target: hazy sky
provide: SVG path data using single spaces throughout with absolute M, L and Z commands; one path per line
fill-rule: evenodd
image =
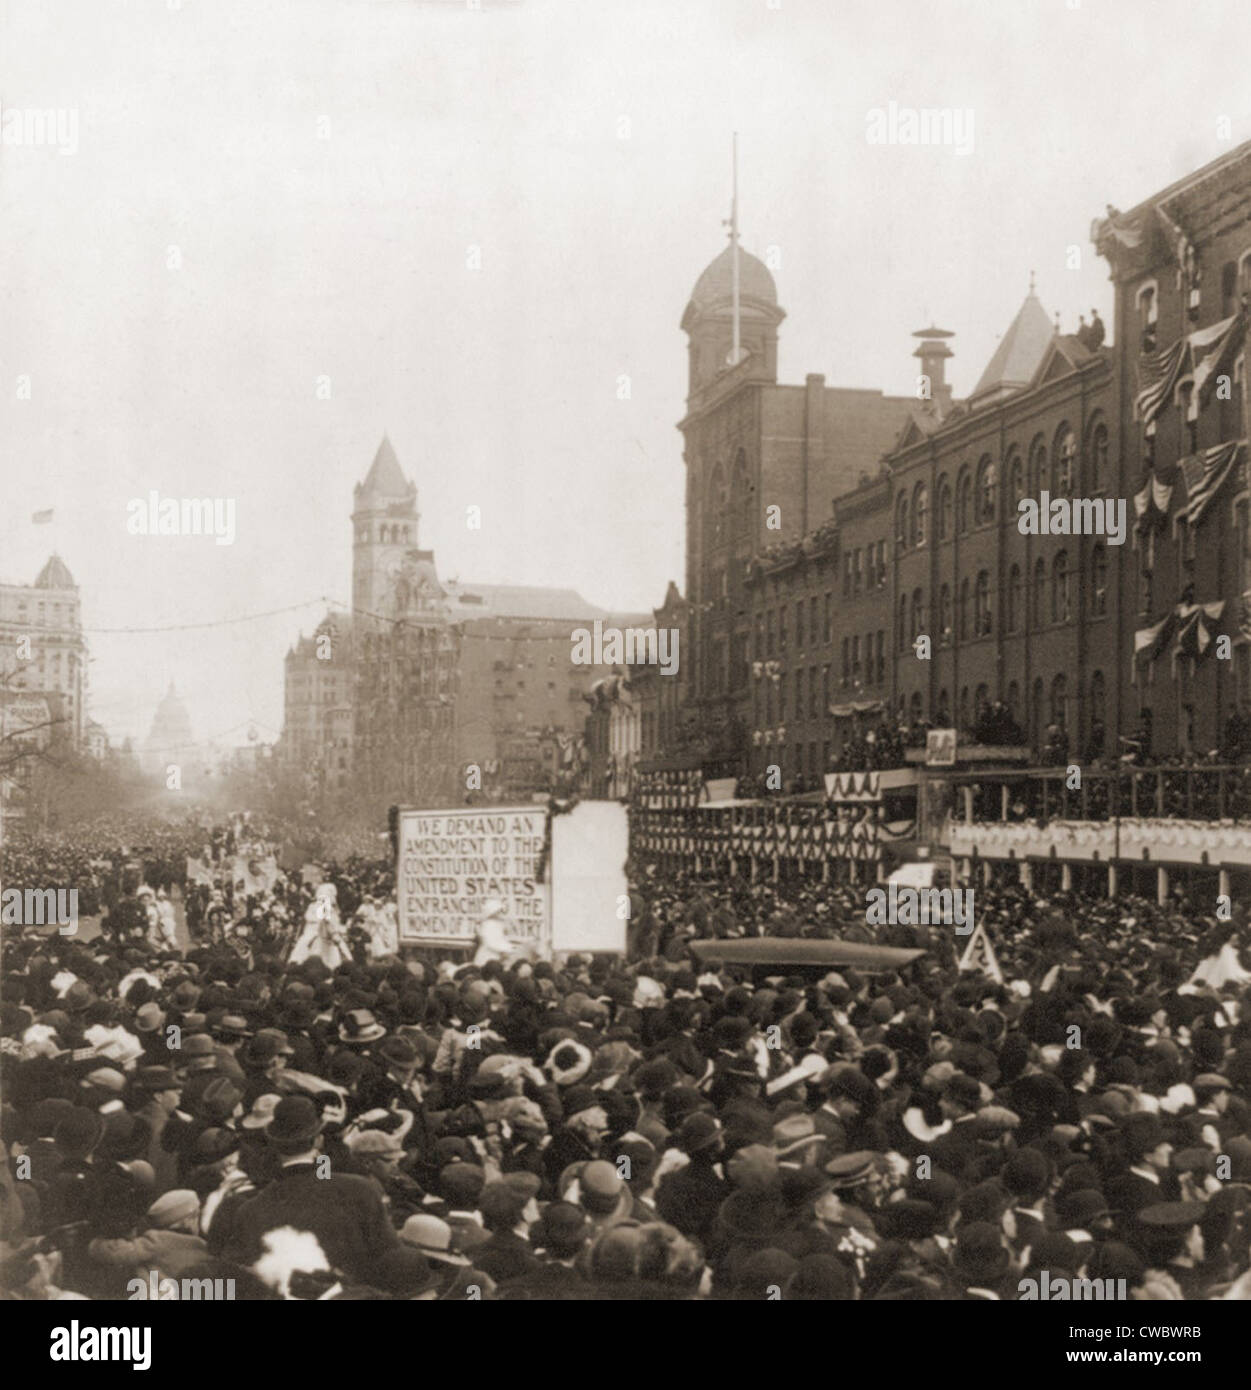
M 1087 237 L 1107 201 L 1125 208 L 1251 135 L 1251 10 L 1245 0 L 856 0 L 483 0 L 480 9 L 452 0 L 0 0 L 0 112 L 57 109 L 78 120 L 76 151 L 0 144 L 0 576 L 29 583 L 54 544 L 81 585 L 91 646 L 91 711 L 115 737 L 144 734 L 168 679 L 185 691 L 196 735 L 239 742 L 250 719 L 268 736 L 281 724 L 282 654 L 317 621 L 320 596 L 350 599 L 350 494 L 386 431 L 419 491 L 422 536 L 446 578 L 572 586 L 605 608 L 648 609 L 684 574 L 681 436 L 686 360 L 679 320 L 694 280 L 725 243 L 732 130 L 739 129 L 743 246 L 779 249 L 780 377 L 909 392 L 915 373 L 910 332 L 932 319 L 956 333 L 951 375 L 957 394 L 970 389 L 1037 272 L 1039 298 L 1072 331 L 1081 310 L 1111 311 L 1111 284 Z M 127 502 L 148 493 L 235 499 L 236 541 L 128 535 Z M 973 110 L 973 150 L 868 144 L 865 113 L 889 104 Z M 304 610 L 244 624 L 127 636 L 98 629 L 209 622 L 304 603 Z M 55 506 L 54 526 L 30 526 L 31 512 Z M 466 529 L 468 505 L 482 507 L 483 529 Z M 1082 247 L 1082 268 L 1065 268 L 1069 245 Z

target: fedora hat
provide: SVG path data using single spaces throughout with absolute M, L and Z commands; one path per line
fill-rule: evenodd
M 386 1035 L 386 1030 L 377 1020 L 375 1016 L 369 1009 L 351 1009 L 340 1022 L 338 1033 L 341 1041 L 353 1044 L 363 1044 L 379 1040 Z
M 277 1103 L 266 1134 L 273 1144 L 281 1146 L 296 1146 L 308 1144 L 322 1132 L 324 1123 L 313 1101 L 306 1096 L 288 1096 Z

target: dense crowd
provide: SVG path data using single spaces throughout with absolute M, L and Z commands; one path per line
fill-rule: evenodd
M 1020 888 L 978 890 L 977 923 L 989 932 L 1001 977 L 961 969 L 950 928 L 889 927 L 881 940 L 926 950 L 899 973 L 737 968 L 694 957 L 692 941 L 759 936 L 869 939 L 862 889 L 633 875 L 628 956 L 522 960 L 486 934 L 473 959 L 401 958 L 388 931 L 389 866 L 359 855 L 243 893 L 225 870 L 265 827 L 157 827 L 73 846 L 19 841 L 5 847 L 4 878 L 74 872 L 98 878 L 106 912 L 98 935 L 6 931 L 3 983 L 4 1288 L 9 1299 L 124 1298 L 168 1280 L 232 1279 L 236 1299 L 1012 1299 L 1028 1277 L 1124 1279 L 1131 1298 L 1251 1297 L 1251 981 L 1246 923 L 1205 917 L 1190 903 L 1031 897 Z M 183 859 L 208 859 L 213 910 L 172 940 L 148 914 L 146 898 L 195 896 Z M 114 873 L 139 858 L 142 875 L 113 892 Z

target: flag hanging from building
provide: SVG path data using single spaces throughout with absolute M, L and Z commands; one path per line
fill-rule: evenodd
M 963 972 L 967 970 L 979 971 L 1000 985 L 1004 984 L 1004 979 L 988 935 L 980 922 L 976 927 L 958 964 L 959 971 Z
M 32 514 L 31 520 L 33 524 L 44 524 L 52 522 L 54 514 L 54 509 L 39 510 Z
M 1194 380 L 1201 406 L 1206 406 L 1221 376 L 1232 376 L 1234 362 L 1246 338 L 1247 328 L 1247 315 L 1241 310 L 1229 318 L 1207 329 L 1191 335 L 1191 351 L 1194 370 Z
M 1138 392 L 1135 398 L 1135 414 L 1142 423 L 1151 423 L 1171 398 L 1186 355 L 1187 340 L 1183 337 L 1159 351 L 1140 355 L 1138 367 Z
M 1188 493 L 1185 515 L 1190 525 L 1196 525 L 1234 469 L 1240 458 L 1244 445 L 1243 441 L 1234 440 L 1185 457 L 1180 462 Z

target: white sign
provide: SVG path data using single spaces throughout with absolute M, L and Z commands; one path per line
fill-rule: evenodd
M 547 809 L 528 807 L 431 811 L 401 810 L 399 816 L 397 894 L 400 941 L 423 945 L 473 946 L 489 900 L 496 899 L 503 907 L 502 917 L 509 939 L 545 955 L 548 945 L 548 890 L 536 878 L 545 839 Z
M 932 766 L 953 766 L 956 760 L 957 732 L 953 727 L 927 730 L 926 764 Z
M 570 813 L 554 816 L 552 826 L 554 881 L 552 919 L 552 947 L 555 952 L 625 952 L 629 894 L 625 868 L 628 851 L 629 830 L 626 807 L 615 801 L 588 800 L 579 803 Z

